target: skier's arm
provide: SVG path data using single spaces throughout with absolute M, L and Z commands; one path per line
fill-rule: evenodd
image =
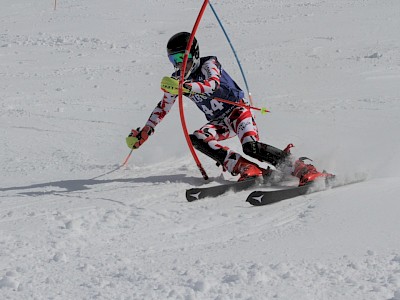
M 219 87 L 220 83 L 221 72 L 220 69 L 220 65 L 216 59 L 212 58 L 205 62 L 202 67 L 201 71 L 207 78 L 203 81 L 193 82 L 189 82 L 185 83 L 185 87 L 191 90 L 191 92 L 196 93 L 206 94 L 210 94 L 214 93 L 217 88 Z
M 151 114 L 146 123 L 146 125 L 150 127 L 154 130 L 154 129 L 162 120 L 169 112 L 173 105 L 177 97 L 176 95 L 173 95 L 165 91 L 162 99 L 157 105 Z
M 154 133 L 154 129 L 162 120 L 165 116 L 170 110 L 176 99 L 176 95 L 172 95 L 168 92 L 164 92 L 163 98 L 157 105 L 151 114 L 143 128 L 133 129 L 130 134 L 126 139 L 126 142 L 129 148 L 138 149 L 148 138 L 148 137 Z
M 136 149 L 140 147 L 144 142 L 146 142 L 150 135 L 154 134 L 154 127 L 156 127 L 170 110 L 175 101 L 176 97 L 175 95 L 171 95 L 170 93 L 164 92 L 164 95 L 161 101 L 157 104 L 143 128 L 132 129 L 131 133 L 129 135 L 126 139 L 126 143 L 130 149 Z

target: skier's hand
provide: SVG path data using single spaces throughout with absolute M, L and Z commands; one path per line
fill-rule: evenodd
M 165 92 L 167 92 L 173 95 L 178 95 L 179 91 L 179 80 L 171 77 L 166 77 L 168 76 L 164 77 L 163 78 L 161 82 L 161 89 Z M 188 94 L 191 92 L 190 91 L 189 87 L 184 84 L 183 87 L 183 94 Z
M 132 129 L 130 134 L 129 135 L 126 139 L 127 146 L 131 149 L 137 149 L 147 140 L 150 135 L 154 133 L 154 129 L 147 125 L 142 128 L 144 129 L 137 128 L 136 130 Z

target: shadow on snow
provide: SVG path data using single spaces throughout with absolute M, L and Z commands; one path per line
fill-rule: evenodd
M 24 186 L 19 186 L 3 188 L 0 188 L 0 192 L 13 191 L 22 191 L 17 194 L 31 196 L 41 196 L 51 194 L 57 194 L 75 192 L 89 190 L 91 186 L 112 183 L 186 183 L 191 185 L 200 186 L 206 183 L 201 178 L 193 177 L 188 177 L 184 174 L 178 174 L 174 175 L 164 175 L 136 178 L 114 179 L 96 179 L 102 176 L 95 177 L 90 179 L 65 180 L 35 184 Z M 33 189 L 44 189 L 41 191 L 33 191 L 21 192 L 24 190 L 30 190 Z M 64 190 L 49 190 L 49 188 L 59 188 Z

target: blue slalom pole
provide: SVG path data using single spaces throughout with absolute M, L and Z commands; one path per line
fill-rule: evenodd
M 209 5 L 215 16 L 226 38 L 233 52 L 238 64 L 246 87 L 251 105 L 254 105 L 252 99 L 248 84 L 242 67 L 239 59 L 231 41 L 223 25 L 214 8 L 210 1 L 209 0 Z

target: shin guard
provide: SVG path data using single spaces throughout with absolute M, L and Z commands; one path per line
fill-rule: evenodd
M 254 141 L 255 142 L 248 142 L 243 145 L 243 150 L 245 154 L 250 156 L 260 161 L 269 163 L 273 165 L 273 166 L 277 166 L 284 162 L 290 153 L 284 151 L 270 145 Z
M 193 134 L 189 134 L 190 138 L 193 145 L 195 149 L 199 150 L 199 151 L 208 156 L 214 160 L 219 164 L 223 166 L 224 165 L 224 161 L 227 155 L 228 151 L 225 149 L 221 148 L 217 150 L 213 149 L 204 141 L 198 138 Z

